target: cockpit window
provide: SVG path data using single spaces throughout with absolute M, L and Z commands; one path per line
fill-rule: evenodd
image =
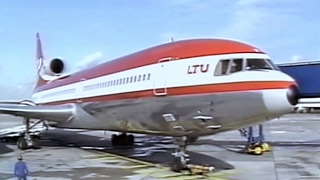
M 276 70 L 280 70 L 278 66 L 273 63 L 270 59 L 266 59 L 269 64 L 272 68 Z
M 221 60 L 218 64 L 215 70 L 215 71 L 214 75 L 216 76 L 223 75 L 227 74 L 227 72 L 229 65 L 230 60 Z
M 233 59 L 231 65 L 230 69 L 230 73 L 239 72 L 237 71 L 242 71 L 243 67 L 243 59 Z
M 271 69 L 269 70 L 275 69 L 264 59 L 253 59 L 253 58 L 251 59 L 249 58 L 247 59 L 246 70 L 251 70 L 266 69 Z
M 225 75 L 230 74 L 241 71 L 246 70 L 261 70 L 265 69 L 270 70 L 279 70 L 279 68 L 275 65 L 274 65 L 270 59 L 266 59 L 252 58 L 243 59 L 239 58 L 240 59 L 223 59 L 217 64 L 214 75 L 217 76 Z
M 217 66 L 215 70 L 214 76 L 215 75 L 216 76 L 224 75 L 240 71 L 244 70 L 243 69 L 243 59 L 226 59 L 224 60 L 220 60 L 220 61 Z

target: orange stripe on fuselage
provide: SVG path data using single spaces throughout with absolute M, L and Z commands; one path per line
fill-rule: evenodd
M 215 93 L 224 93 L 242 91 L 251 91 L 273 89 L 283 89 L 288 88 L 296 82 L 284 81 L 255 81 L 253 82 L 237 82 L 216 84 L 212 84 L 192 86 L 179 87 L 167 88 L 167 93 L 166 97 L 171 96 L 193 95 L 197 95 Z M 81 98 L 81 102 L 95 102 L 112 101 L 116 101 L 134 99 L 150 98 L 155 97 L 153 89 L 141 91 L 108 95 L 91 97 Z M 67 103 L 79 103 L 79 99 L 72 99 L 68 100 L 52 102 L 45 103 L 43 104 L 48 104 L 55 105 Z

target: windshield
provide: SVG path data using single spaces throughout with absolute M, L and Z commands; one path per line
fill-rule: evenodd
M 268 69 L 272 70 L 275 68 L 273 67 L 264 59 L 254 59 L 252 58 L 250 59 L 251 58 L 247 59 L 246 70 L 251 70 L 264 69 Z
M 232 62 L 230 70 L 230 73 L 239 72 L 237 71 L 242 71 L 243 67 L 243 59 L 233 59 Z
M 278 66 L 273 63 L 270 59 L 266 59 L 269 64 L 272 68 L 276 70 L 280 70 Z

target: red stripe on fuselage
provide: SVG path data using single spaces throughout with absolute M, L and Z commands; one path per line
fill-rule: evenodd
M 33 92 L 37 92 L 53 88 L 78 82 L 84 79 L 90 79 L 127 70 L 148 65 L 152 64 L 156 64 L 159 60 L 163 58 L 170 57 L 174 60 L 179 60 L 188 58 L 212 55 L 230 54 L 239 53 L 263 53 L 261 52 L 257 52 L 257 48 L 240 42 L 230 40 L 218 39 L 197 39 L 195 40 L 187 40 L 174 42 L 158 46 L 151 48 L 126 56 L 107 62 L 95 67 L 81 71 L 70 76 L 70 77 L 50 82 L 36 88 Z M 42 82 L 37 84 L 44 83 Z
M 213 84 L 207 85 L 189 86 L 183 87 L 167 88 L 167 96 L 197 95 L 215 93 L 224 93 L 242 91 L 266 90 L 269 89 L 283 89 L 287 88 L 296 83 L 285 81 L 272 81 L 264 82 L 256 81 L 254 82 L 239 82 L 231 83 Z M 153 89 L 149 90 L 134 92 L 123 93 L 117 94 L 107 95 L 82 98 L 80 102 L 93 102 L 114 101 L 118 101 L 122 100 L 150 98 L 155 97 Z M 44 103 L 46 104 L 55 105 L 67 103 L 78 103 L 78 99 L 67 100 L 54 102 Z

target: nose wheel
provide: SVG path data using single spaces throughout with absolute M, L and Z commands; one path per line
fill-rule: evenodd
M 184 137 L 173 137 L 173 143 L 178 146 L 178 147 L 172 155 L 174 156 L 174 158 L 171 164 L 171 170 L 175 172 L 180 172 L 187 169 L 187 163 L 190 159 L 189 160 L 189 156 L 185 151 L 188 143 L 187 138 L 188 137 L 182 136 Z
M 196 165 L 187 163 L 190 161 L 190 157 L 186 152 L 187 145 L 190 143 L 190 139 L 184 136 L 182 137 L 173 137 L 173 143 L 178 146 L 174 153 L 171 154 L 175 157 L 174 158 L 171 164 L 171 170 L 175 172 L 182 172 L 180 171 L 185 170 L 189 171 L 190 175 L 202 174 L 202 175 L 213 171 L 214 169 L 214 167 L 210 166 Z
M 174 160 L 172 162 L 171 166 L 171 170 L 175 172 L 181 172 L 181 170 L 187 170 L 187 162 L 191 159 L 188 159 L 189 155 L 185 153 L 182 149 L 179 148 L 176 150 L 177 151 L 171 154 L 174 156 Z

